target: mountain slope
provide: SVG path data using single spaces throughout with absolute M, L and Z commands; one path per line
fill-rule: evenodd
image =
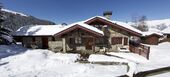
M 146 23 L 150 29 L 154 29 L 153 28 L 155 29 L 162 30 L 168 27 L 170 27 L 170 19 L 162 19 L 158 20 L 150 20 L 146 21 Z M 132 22 L 128 22 L 129 25 L 134 25 L 134 23 Z
M 11 29 L 14 31 L 15 31 L 22 26 L 31 25 L 54 25 L 55 23 L 50 21 L 39 19 L 30 15 L 28 15 L 21 13 L 13 11 L 7 9 L 3 9 L 0 11 L 2 11 L 5 17 L 6 17 L 4 23 L 3 21 L 2 25 Z

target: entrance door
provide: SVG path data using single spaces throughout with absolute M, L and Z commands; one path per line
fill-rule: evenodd
M 86 38 L 85 40 L 85 44 L 86 50 L 92 50 L 93 42 L 93 38 Z
M 48 47 L 48 37 L 42 37 L 42 47 L 43 49 L 47 49 Z

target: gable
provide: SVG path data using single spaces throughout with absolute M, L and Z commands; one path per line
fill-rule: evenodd
M 82 30 L 91 34 L 95 36 L 103 36 L 103 33 L 99 32 L 87 27 L 87 24 L 86 26 L 86 27 L 85 27 L 81 25 L 76 24 L 74 25 L 73 25 L 67 28 L 56 34 L 55 35 L 55 36 L 59 36 L 60 37 L 64 35 L 69 33 L 70 32 L 74 31 L 75 30 Z
M 142 35 L 140 31 L 135 29 L 135 28 L 130 27 L 132 26 L 121 24 L 123 23 L 119 24 L 117 23 L 107 19 L 103 17 L 97 17 L 99 16 L 92 18 L 85 21 L 86 24 L 93 25 L 96 23 L 97 24 L 106 25 L 110 26 L 114 28 L 118 28 L 119 29 L 127 32 L 131 35 L 140 36 Z M 126 27 L 125 28 L 125 26 L 126 26 Z

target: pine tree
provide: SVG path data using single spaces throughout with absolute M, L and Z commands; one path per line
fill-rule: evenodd
M 14 40 L 12 39 L 11 32 L 13 31 L 8 28 L 2 26 L 2 22 L 6 21 L 5 20 L 5 16 L 4 18 L 3 13 L 1 10 L 2 8 L 2 4 L 0 2 L 0 44 L 10 44 L 14 43 Z

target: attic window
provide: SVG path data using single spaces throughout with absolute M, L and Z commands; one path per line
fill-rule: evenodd
M 97 29 L 102 29 L 102 25 L 94 25 L 94 27 L 99 28 Z

